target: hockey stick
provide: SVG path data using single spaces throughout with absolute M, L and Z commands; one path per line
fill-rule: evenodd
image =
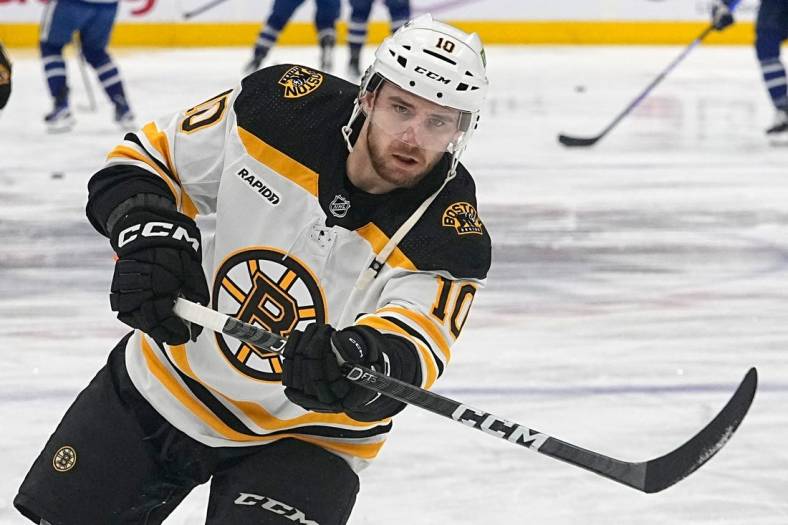
M 755 368 L 750 369 L 732 397 L 716 417 L 691 439 L 672 452 L 658 458 L 643 462 L 628 462 L 615 459 L 580 447 L 437 394 L 403 382 L 358 365 L 343 362 L 342 370 L 345 377 L 352 382 L 405 403 L 419 407 L 502 439 L 590 471 L 646 493 L 658 492 L 673 485 L 699 468 L 724 446 L 744 418 L 753 400 L 757 384 L 757 372 Z M 183 299 L 177 299 L 173 311 L 181 318 L 220 333 L 228 335 L 267 351 L 281 354 L 286 340 L 263 329 Z
M 88 75 L 86 61 L 82 51 L 81 40 L 79 36 L 75 34 L 74 45 L 76 50 L 79 68 L 88 101 L 87 106 L 81 106 L 78 108 L 85 111 L 94 112 L 97 110 L 97 104 L 93 88 Z
M 705 39 L 705 37 L 715 29 L 712 24 L 701 32 L 699 36 L 689 44 L 679 56 L 675 59 L 622 111 L 614 118 L 612 122 L 597 135 L 592 137 L 581 137 L 566 135 L 562 133 L 558 135 L 558 141 L 562 144 L 569 147 L 582 147 L 591 146 L 595 144 L 600 140 L 647 97 L 650 92 L 693 50 L 697 46 Z
M 228 0 L 212 0 L 199 7 L 187 12 L 184 12 L 182 16 L 184 20 L 188 20 L 201 14 L 223 3 Z

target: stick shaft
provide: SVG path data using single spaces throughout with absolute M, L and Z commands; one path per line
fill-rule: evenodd
M 698 46 L 715 28 L 711 25 L 707 27 L 655 78 L 652 81 L 639 95 L 635 97 L 623 111 L 617 115 L 615 119 L 601 132 L 602 137 L 609 132 L 613 128 L 648 96 L 654 88 L 664 80 L 670 72 L 674 70 L 676 66 L 684 60 L 694 48 Z
M 714 29 L 714 25 L 709 25 L 665 68 L 654 78 L 644 90 L 640 93 L 620 112 L 615 117 L 600 133 L 593 137 L 576 137 L 563 134 L 559 134 L 559 142 L 567 146 L 591 146 L 595 144 L 605 136 L 638 106 L 653 90 L 656 86 L 662 82 L 672 70 L 688 56 L 690 52 L 702 42 Z
M 199 15 L 223 3 L 228 0 L 212 0 L 192 10 L 184 13 L 183 14 L 184 19 L 189 19 Z
M 86 60 L 82 48 L 80 36 L 76 35 L 75 38 L 74 43 L 77 53 L 78 65 L 85 90 L 88 101 L 88 106 L 90 111 L 96 111 L 97 107 L 96 99 L 90 79 L 88 74 Z

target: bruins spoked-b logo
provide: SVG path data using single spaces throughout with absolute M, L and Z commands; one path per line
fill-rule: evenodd
M 278 250 L 262 248 L 254 248 L 236 253 L 224 262 L 218 270 L 214 283 L 213 298 L 213 307 L 221 312 L 234 313 L 233 317 L 250 324 L 255 324 L 275 334 L 286 337 L 295 329 L 301 329 L 314 322 L 324 323 L 326 319 L 326 309 L 324 295 L 314 276 L 304 264 Z M 229 362 L 242 373 L 258 380 L 277 382 L 281 381 L 281 361 L 276 354 L 264 351 L 252 345 L 216 333 L 217 343 Z
M 470 203 L 464 202 L 458 202 L 450 205 L 444 212 L 442 218 L 442 225 L 448 227 L 454 227 L 458 235 L 473 234 L 482 234 L 483 225 L 476 210 Z
M 307 95 L 318 88 L 322 83 L 323 79 L 323 75 L 318 72 L 302 66 L 294 66 L 287 71 L 278 82 L 284 89 L 284 98 L 298 98 Z
M 54 469 L 59 472 L 66 472 L 70 470 L 75 466 L 77 457 L 75 449 L 70 446 L 61 446 L 56 452 L 53 458 L 52 464 Z

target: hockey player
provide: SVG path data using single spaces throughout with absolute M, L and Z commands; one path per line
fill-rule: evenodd
M 304 0 L 274 0 L 270 15 L 262 27 L 254 47 L 252 59 L 247 64 L 244 69 L 245 74 L 249 74 L 259 69 L 270 50 L 275 44 L 281 32 L 287 24 L 297 8 L 302 4 Z M 320 50 L 320 69 L 327 72 L 331 71 L 333 67 L 333 55 L 336 39 L 336 24 L 340 11 L 340 0 L 315 0 L 316 5 L 315 24 L 317 30 Z
M 361 76 L 360 55 L 367 38 L 368 22 L 372 8 L 373 0 L 350 0 L 351 12 L 348 28 L 348 40 L 350 56 L 348 71 L 353 80 L 358 80 Z M 391 33 L 395 32 L 411 18 L 410 0 L 384 0 L 389 12 L 391 23 Z
M 1 42 L 0 44 L 0 110 L 2 110 L 6 105 L 10 96 L 12 84 L 12 65 Z
M 118 0 L 59 0 L 49 2 L 45 8 L 40 30 L 40 48 L 45 75 L 53 103 L 53 110 L 44 116 L 44 120 L 50 132 L 59 132 L 71 130 L 75 122 L 69 106 L 69 94 L 63 50 L 64 46 L 70 42 L 75 32 L 78 32 L 81 45 L 81 52 L 86 60 L 94 69 L 102 86 L 114 107 L 114 120 L 123 129 L 130 129 L 134 127 L 134 120 L 117 67 L 106 50 L 117 12 Z
M 772 135 L 788 133 L 788 82 L 785 68 L 780 58 L 781 43 L 788 38 L 788 2 L 784 0 L 762 0 L 759 6 L 756 23 L 756 39 L 755 43 L 756 53 L 760 64 L 764 82 L 776 111 L 775 120 L 771 127 L 767 129 L 766 133 Z M 721 30 L 735 22 L 730 7 L 736 0 L 715 0 L 712 11 L 712 21 L 716 29 Z
M 211 480 L 207 517 L 208 524 L 346 523 L 359 489 L 358 471 L 377 456 L 403 404 L 350 383 L 341 376 L 336 356 L 428 389 L 444 371 L 478 289 L 484 285 L 490 262 L 490 238 L 477 212 L 474 181 L 459 160 L 476 126 L 487 88 L 484 53 L 480 39 L 424 15 L 403 27 L 379 47 L 360 87 L 300 65 L 266 67 L 243 80 L 240 85 L 176 115 L 146 124 L 109 154 L 107 165 L 90 179 L 87 212 L 92 225 L 109 238 L 117 257 L 109 301 L 118 318 L 135 329 L 110 353 L 107 364 L 75 401 L 26 476 L 14 503 L 27 518 L 59 524 L 160 523 L 194 487 Z M 179 295 L 287 337 L 283 358 L 180 320 L 171 310 Z M 193 217 L 215 213 L 215 234 L 203 238 Z

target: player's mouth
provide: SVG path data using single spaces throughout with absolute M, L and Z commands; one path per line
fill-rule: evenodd
M 412 167 L 418 165 L 420 161 L 415 157 L 407 154 L 401 153 L 392 153 L 392 156 L 398 164 L 404 167 Z

